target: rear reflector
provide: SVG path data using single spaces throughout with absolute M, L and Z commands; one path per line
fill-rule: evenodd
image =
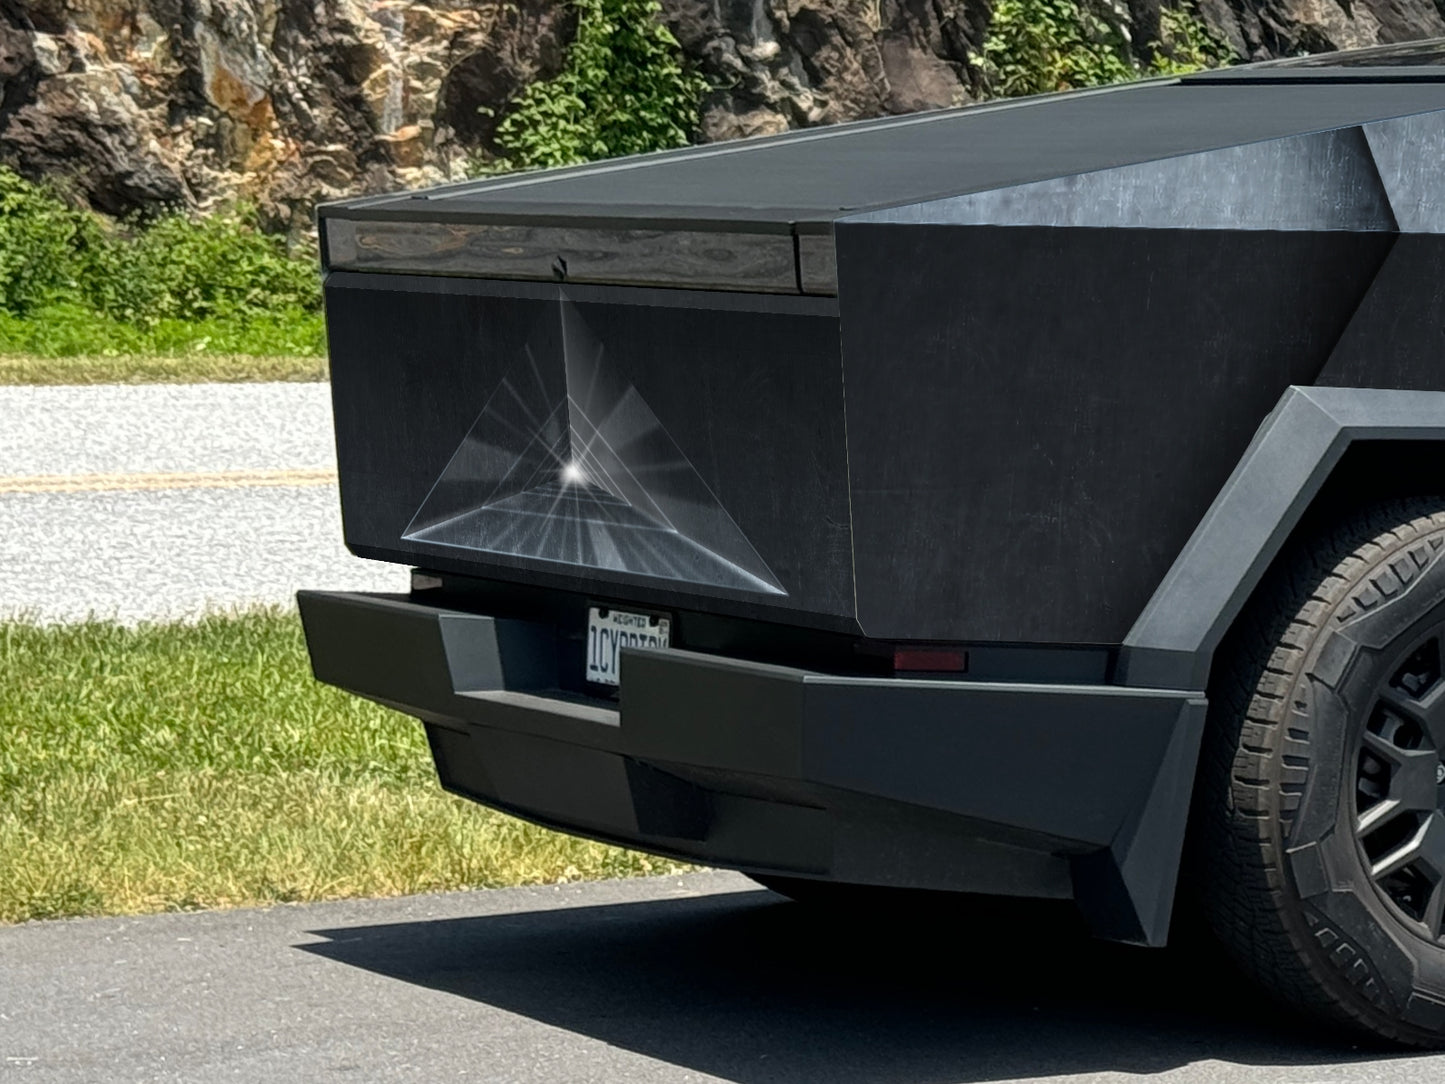
M 893 667 L 896 672 L 966 672 L 968 667 L 968 656 L 966 651 L 956 648 L 911 646 L 895 648 L 893 654 Z

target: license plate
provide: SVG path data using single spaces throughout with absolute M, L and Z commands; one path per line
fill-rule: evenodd
M 624 647 L 667 648 L 670 640 L 670 622 L 668 618 L 605 608 L 591 607 L 588 613 L 586 676 L 588 681 L 615 686 L 619 684 L 618 667 L 620 650 Z

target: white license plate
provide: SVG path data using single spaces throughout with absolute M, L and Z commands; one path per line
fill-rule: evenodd
M 670 619 L 607 608 L 591 607 L 588 613 L 586 676 L 588 681 L 615 686 L 619 684 L 618 668 L 620 651 L 624 647 L 667 648 L 670 640 Z

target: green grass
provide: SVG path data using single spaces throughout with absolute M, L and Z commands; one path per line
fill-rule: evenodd
M 240 316 L 165 318 L 141 325 L 120 321 L 71 302 L 53 303 L 20 316 L 0 310 L 0 354 L 27 355 L 49 358 L 108 355 L 201 356 L 209 354 L 230 355 L 319 357 L 325 354 L 324 318 L 318 313 L 298 311 Z
M 55 385 L 291 381 L 324 381 L 329 376 L 325 358 L 292 356 L 260 357 L 242 354 L 188 354 L 166 355 L 129 354 L 58 357 L 0 353 L 0 385 Z
M 552 833 L 442 793 L 435 780 L 419 723 L 312 681 L 298 619 L 292 612 L 262 611 L 204 619 L 196 624 L 124 628 L 102 621 L 70 626 L 0 625 L 0 910 L 0 922 L 78 915 L 124 914 L 662 873 L 678 868 L 660 860 Z
M 279 366 L 273 361 L 237 364 L 236 357 L 311 359 L 286 368 L 313 376 L 326 349 L 320 278 L 314 242 L 265 234 L 254 214 L 242 206 L 198 218 L 173 213 L 114 221 L 85 208 L 56 188 L 28 181 L 0 166 L 0 354 L 13 360 L 3 368 L 6 383 L 52 383 L 62 371 L 67 380 L 195 380 L 272 378 Z M 80 358 L 63 371 L 51 361 Z

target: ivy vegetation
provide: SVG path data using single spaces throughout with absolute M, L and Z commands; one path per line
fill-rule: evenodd
M 1164 7 L 1161 13 L 1162 39 L 1144 50 L 1147 60 L 1138 59 L 1124 16 L 1089 0 L 998 0 L 984 47 L 984 70 L 994 97 L 1013 97 L 1106 85 L 1151 76 L 1176 75 L 1224 65 L 1235 59 L 1229 47 L 1193 12 L 1185 7 Z
M 567 166 L 606 158 L 684 146 L 695 137 L 701 101 L 709 85 L 685 60 L 678 43 L 663 22 L 660 0 L 571 0 L 579 23 L 563 69 L 556 77 L 529 85 L 509 106 L 495 134 L 502 159 L 477 164 L 482 173 Z M 1161 13 L 1161 40 L 1136 51 L 1125 14 L 1107 6 L 1111 0 L 997 0 L 983 51 L 983 69 L 993 97 L 1013 97 L 1103 85 L 1151 76 L 1175 75 L 1226 64 L 1234 59 L 1229 47 L 1187 6 L 1165 7 Z
M 314 252 L 290 250 L 285 240 L 262 232 L 244 210 L 192 219 L 175 213 L 152 220 L 116 223 L 96 213 L 72 207 L 53 192 L 0 167 L 0 353 L 44 356 L 206 353 L 267 356 L 320 354 L 324 347 L 319 279 Z
M 504 154 L 503 169 L 532 169 L 572 165 L 594 160 L 685 146 L 695 138 L 705 81 L 684 61 L 679 44 L 662 20 L 660 0 L 571 0 L 579 18 L 576 36 L 568 51 L 565 67 L 555 78 L 531 84 L 520 94 L 498 126 L 496 139 Z

